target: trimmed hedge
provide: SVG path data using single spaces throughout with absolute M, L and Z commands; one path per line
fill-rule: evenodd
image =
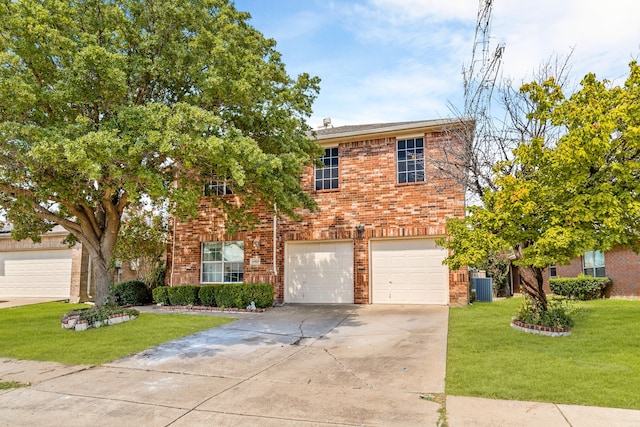
M 199 286 L 194 286 L 188 285 L 186 286 L 179 286 L 169 287 L 168 292 L 169 300 L 171 305 L 177 305 L 181 306 L 190 305 L 198 305 L 198 294 Z
M 156 303 L 164 305 L 170 305 L 169 295 L 168 293 L 169 287 L 167 286 L 161 286 L 154 288 L 152 291 L 153 301 Z
M 130 305 L 144 305 L 151 301 L 151 292 L 145 283 L 140 280 L 130 280 L 122 282 L 116 284 L 113 289 L 113 295 L 117 304 L 121 306 Z
M 581 275 L 575 278 L 553 278 L 549 280 L 550 289 L 554 294 L 576 299 L 583 300 L 599 299 L 603 297 L 606 289 L 611 283 L 610 278 L 601 278 Z
M 201 286 L 198 293 L 199 299 L 202 305 L 205 306 L 216 307 L 215 293 L 215 289 L 218 287 L 214 285 L 207 285 L 205 286 Z
M 251 302 L 255 303 L 256 308 L 265 308 L 273 305 L 273 298 L 274 292 L 273 285 L 267 284 L 225 284 L 214 286 L 214 289 L 216 306 L 222 307 L 246 308 Z
M 205 306 L 218 307 L 237 308 L 242 309 L 248 307 L 254 301 L 256 308 L 264 308 L 271 307 L 274 302 L 274 288 L 272 284 L 254 283 L 229 284 L 196 286 L 186 285 L 188 286 L 158 287 L 153 289 L 153 297 L 155 302 L 167 305 L 195 305 L 200 304 Z

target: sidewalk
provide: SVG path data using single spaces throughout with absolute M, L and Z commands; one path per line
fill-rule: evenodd
M 500 426 L 509 427 L 513 426 L 526 427 L 593 427 L 610 426 L 623 427 L 640 426 L 640 411 L 634 410 L 582 406 L 535 402 L 509 401 L 459 396 L 446 396 L 446 403 L 448 427 L 493 427 Z M 0 359 L 0 381 L 14 381 L 36 385 L 57 378 L 68 376 L 91 368 L 87 366 L 7 359 Z M 12 390 L 0 391 L 0 395 L 10 392 Z
M 527 427 L 597 427 L 608 426 L 625 427 L 640 426 L 640 411 L 634 410 L 570 405 L 536 402 L 508 401 L 469 397 L 447 396 L 446 403 L 448 422 L 450 427 L 485 427 L 510 426 Z

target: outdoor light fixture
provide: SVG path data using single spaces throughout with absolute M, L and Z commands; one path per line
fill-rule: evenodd
M 258 236 L 257 238 L 253 240 L 253 245 L 254 249 L 258 249 L 260 246 L 260 239 Z
M 360 224 L 355 227 L 358 234 L 358 238 L 362 238 L 364 233 L 365 227 L 364 225 Z

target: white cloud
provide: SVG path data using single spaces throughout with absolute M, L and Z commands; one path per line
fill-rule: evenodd
M 554 53 L 567 54 L 571 48 L 575 48 L 573 59 L 575 77 L 579 80 L 586 72 L 594 72 L 601 78 L 617 78 L 623 74 L 627 63 L 640 52 L 640 27 L 637 22 L 640 11 L 640 2 L 633 2 L 622 0 L 596 1 L 564 0 L 560 2 L 553 0 L 529 0 L 516 2 L 494 2 L 493 33 L 496 38 L 506 44 L 505 60 L 504 65 L 506 73 L 517 78 L 523 78 L 528 74 L 542 61 L 548 58 Z

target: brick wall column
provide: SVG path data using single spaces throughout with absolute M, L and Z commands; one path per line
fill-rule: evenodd
M 369 287 L 369 277 L 368 273 L 369 267 L 369 249 L 368 238 L 360 238 L 356 236 L 354 240 L 354 302 L 357 304 L 370 304 Z

